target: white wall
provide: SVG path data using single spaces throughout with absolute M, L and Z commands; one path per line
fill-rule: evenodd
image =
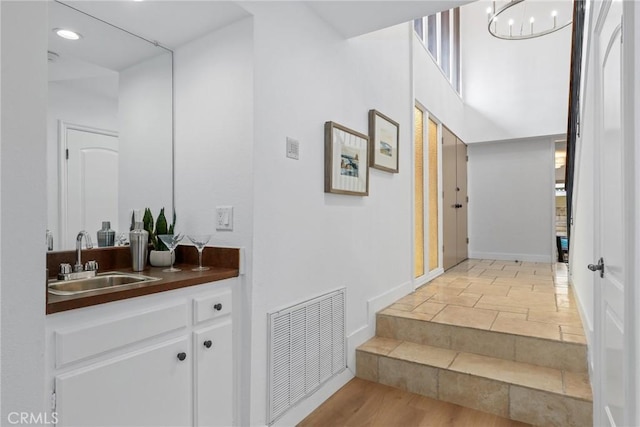
M 251 391 L 251 425 L 265 425 L 266 409 L 267 313 L 343 286 L 347 288 L 346 327 L 350 354 L 361 338 L 373 333 L 366 302 L 397 287 L 411 288 L 411 183 L 412 93 L 410 81 L 410 59 L 409 25 L 403 25 L 345 41 L 302 3 L 284 2 L 275 7 L 260 2 L 245 6 L 254 14 L 255 82 L 254 176 L 254 238 Z M 367 111 L 376 108 L 400 123 L 400 174 L 392 174 L 371 170 L 369 197 L 324 194 L 324 121 L 332 120 L 362 132 L 367 132 Z M 300 161 L 285 158 L 285 140 L 287 136 L 300 140 Z M 336 384 L 325 387 L 302 405 L 311 410 L 322 401 L 321 394 Z M 301 409 L 295 418 L 282 419 L 283 424 L 296 423 L 306 414 Z
M 42 413 L 45 407 L 44 354 L 45 302 L 45 250 L 44 239 L 46 223 L 46 151 L 47 61 L 45 53 L 47 48 L 47 13 L 46 2 L 1 1 L 0 5 L 1 81 L 0 196 L 1 213 L 0 278 L 2 296 L 0 304 L 1 343 L 0 358 L 0 424 L 7 425 L 9 412 L 20 411 Z
M 466 129 L 460 136 L 466 143 L 532 137 L 566 133 L 567 119 L 567 102 L 569 82 L 571 31 L 567 28 L 546 36 L 529 40 L 509 41 L 498 39 L 489 34 L 485 25 L 478 25 L 478 21 L 486 22 L 486 9 L 492 2 L 479 1 L 461 7 L 461 33 L 463 85 L 463 93 L 468 110 Z
M 54 233 L 54 250 L 63 249 L 60 245 L 62 240 L 59 233 L 59 146 L 59 120 L 74 124 L 114 131 L 118 131 L 118 99 L 99 95 L 91 92 L 79 90 L 71 86 L 55 82 L 48 82 L 47 136 L 47 228 Z M 73 230 L 74 234 L 80 230 Z
M 253 127 L 254 117 L 253 94 L 253 23 L 250 17 L 178 48 L 175 52 L 175 114 L 176 138 L 175 159 L 177 227 L 186 233 L 214 233 L 210 245 L 244 247 L 242 287 L 237 294 L 241 297 L 239 323 L 234 318 L 234 328 L 244 341 L 236 349 L 237 370 L 239 374 L 242 394 L 236 400 L 243 405 L 237 425 L 249 425 L 249 402 L 251 350 L 251 272 L 253 237 Z M 234 206 L 234 231 L 215 231 L 215 206 Z
M 413 74 L 415 99 L 426 108 L 431 115 L 444 124 L 461 139 L 465 133 L 465 106 L 461 98 L 455 91 L 425 46 L 413 32 Z
M 545 262 L 553 262 L 554 234 L 554 138 L 540 138 L 529 140 L 502 142 L 487 144 L 472 144 L 468 146 L 469 230 L 469 258 L 518 260 Z
M 171 53 L 164 53 L 128 68 L 120 73 L 119 88 L 119 190 L 118 224 L 121 232 L 128 230 L 131 220 L 131 210 L 148 207 L 152 210 L 155 220 L 162 206 L 166 208 L 167 221 L 171 221 L 172 191 L 172 113 L 170 108 L 172 101 L 172 62 Z

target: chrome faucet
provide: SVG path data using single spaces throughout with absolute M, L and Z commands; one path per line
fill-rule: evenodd
M 81 260 L 82 239 L 84 236 L 86 244 L 86 248 L 89 249 L 93 248 L 93 244 L 92 244 L 90 236 L 86 231 L 83 230 L 78 233 L 76 240 L 76 245 L 77 257 L 76 262 L 73 269 L 74 272 L 80 272 L 84 271 L 84 267 Z

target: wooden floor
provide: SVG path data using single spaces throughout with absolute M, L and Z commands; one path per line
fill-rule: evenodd
M 530 426 L 531 425 L 510 420 L 453 404 L 436 400 L 380 384 L 354 378 L 326 401 L 297 426 L 304 427 L 316 426 L 321 427 L 358 426 L 403 427 L 421 426 L 490 427 Z

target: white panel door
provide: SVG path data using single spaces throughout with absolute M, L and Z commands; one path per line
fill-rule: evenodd
M 75 248 L 75 237 L 80 230 L 87 230 L 95 240 L 97 230 L 101 229 L 101 221 L 110 221 L 112 229 L 119 230 L 118 223 L 118 136 L 112 133 L 78 127 L 66 127 L 64 134 L 66 141 L 67 156 L 66 165 L 67 172 L 66 183 L 67 204 L 62 214 L 66 211 L 66 227 L 61 227 L 61 233 L 66 229 L 66 233 L 61 235 L 64 249 Z M 60 220 L 65 221 L 64 214 Z
M 622 38 L 621 27 L 623 6 L 621 1 L 604 2 L 598 21 L 595 40 L 597 53 L 599 98 L 598 136 L 596 146 L 596 176 L 599 183 L 597 202 L 596 227 L 596 252 L 603 258 L 588 267 L 598 274 L 596 281 L 596 350 L 595 366 L 598 395 L 595 402 L 595 420 L 597 425 L 618 426 L 627 425 L 625 419 L 625 377 L 631 374 L 625 370 L 625 355 L 629 351 L 625 327 L 625 290 L 628 265 L 626 261 L 626 234 L 625 211 L 630 208 L 624 195 L 626 186 L 624 161 L 626 153 L 623 135 L 622 86 Z
M 214 326 L 202 329 L 194 333 L 194 339 L 195 369 L 194 373 L 195 385 L 195 425 L 200 427 L 229 426 L 233 425 L 233 406 L 234 396 L 232 324 L 230 319 Z
M 188 337 L 185 337 L 59 375 L 55 378 L 59 427 L 79 427 L 102 426 L 116 427 L 127 426 L 188 426 L 192 425 L 191 386 L 191 357 Z M 181 353 L 185 356 L 183 360 L 178 357 Z

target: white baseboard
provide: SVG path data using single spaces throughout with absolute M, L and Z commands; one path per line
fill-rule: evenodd
M 367 323 L 354 331 L 347 336 L 347 367 L 355 376 L 355 349 L 366 341 L 375 336 L 376 313 L 414 290 L 412 282 L 405 282 L 367 301 Z
M 469 251 L 469 258 L 478 259 L 483 259 L 502 260 L 513 261 L 542 262 L 551 263 L 555 261 L 551 255 L 537 254 L 526 254 L 504 253 L 483 252 L 475 251 L 477 252 Z

